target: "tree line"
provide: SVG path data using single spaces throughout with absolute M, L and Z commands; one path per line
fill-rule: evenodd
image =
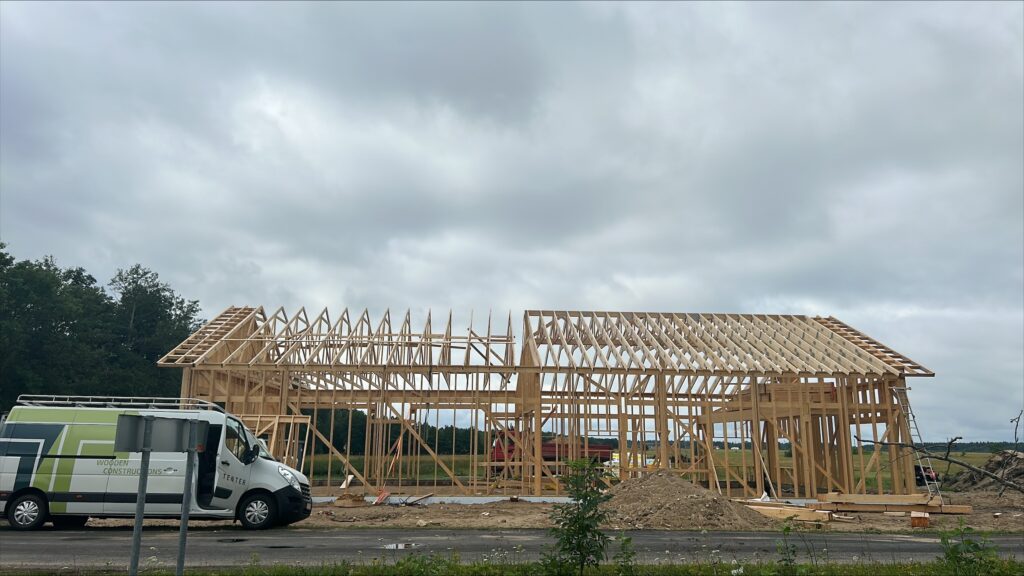
M 338 409 L 334 411 L 334 426 L 331 428 L 331 410 L 317 410 L 316 415 L 316 429 L 329 438 L 336 449 L 354 455 L 364 455 L 366 444 L 367 414 L 361 410 Z M 450 425 L 438 426 L 432 425 L 428 422 L 422 422 L 417 427 L 417 432 L 423 439 L 425 443 L 435 449 L 441 454 L 471 454 L 474 450 L 479 454 L 487 452 L 486 433 L 477 429 L 475 445 L 473 437 L 475 432 L 470 428 L 463 428 Z M 393 446 L 404 430 L 401 426 L 394 424 L 386 427 L 387 446 Z M 414 449 L 414 443 L 407 437 L 404 446 L 406 451 Z M 323 453 L 327 448 L 317 439 L 317 451 Z M 313 416 L 313 410 L 303 410 L 306 415 Z M 351 430 L 348 424 L 351 419 Z
M 202 324 L 199 301 L 183 298 L 154 272 L 139 263 L 118 271 L 106 284 L 101 284 L 82 267 L 60 267 L 53 257 L 18 261 L 0 242 L 0 414 L 9 411 L 20 394 L 90 395 L 95 396 L 179 396 L 180 371 L 156 368 L 157 360 L 186 338 Z M 424 422 L 420 431 L 429 445 L 444 446 L 458 454 L 468 454 L 472 450 L 474 433 L 478 452 L 486 451 L 484 432 L 450 426 L 437 427 Z M 366 413 L 357 410 L 352 412 L 351 454 L 363 454 L 365 443 Z M 957 443 L 953 451 L 988 452 L 1015 448 L 1015 442 L 962 442 Z M 348 438 L 349 411 L 339 410 L 335 412 L 334 443 L 341 450 Z M 327 434 L 330 414 L 322 410 L 318 415 L 318 429 Z M 617 447 L 617 439 L 595 438 L 589 441 Z M 925 443 L 926 448 L 936 451 L 945 450 L 945 443 Z M 399 429 L 393 426 L 391 442 L 398 437 Z M 726 448 L 725 444 L 716 440 L 715 448 Z M 787 449 L 789 444 L 780 442 L 780 448 Z M 685 440 L 680 448 L 689 448 Z
M 53 257 L 19 261 L 0 242 L 0 414 L 9 411 L 21 394 L 39 394 L 96 396 L 179 396 L 181 371 L 156 367 L 158 360 L 202 325 L 199 301 L 183 298 L 153 271 L 139 264 L 120 270 L 104 285 L 81 267 L 61 267 Z M 361 411 L 336 410 L 332 442 L 342 452 L 350 440 L 352 455 L 365 453 L 366 412 Z M 473 447 L 473 430 L 450 426 L 437 427 L 424 423 L 420 431 L 429 444 L 445 447 L 445 453 L 469 454 Z M 318 429 L 327 434 L 330 427 L 330 411 L 317 413 Z M 477 431 L 477 451 L 486 451 L 484 433 Z M 390 443 L 397 439 L 399 428 L 392 425 Z M 351 438 L 348 434 L 350 416 L 352 420 Z
M 179 396 L 180 371 L 156 368 L 156 361 L 201 325 L 199 302 L 181 297 L 153 271 L 138 264 L 120 270 L 103 286 L 81 267 L 60 267 L 53 257 L 17 261 L 4 244 L 0 243 L 0 412 L 8 412 L 20 394 L 95 395 L 110 396 Z

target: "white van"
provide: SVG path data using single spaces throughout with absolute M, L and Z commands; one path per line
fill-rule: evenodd
M 113 398 L 22 395 L 0 428 L 0 507 L 14 529 L 33 530 L 49 520 L 57 527 L 83 526 L 89 517 L 134 517 L 138 490 L 141 453 L 115 453 L 113 449 L 118 415 L 127 414 L 202 420 L 208 422 L 208 434 L 199 451 L 192 481 L 194 498 L 189 516 L 196 519 L 237 519 L 247 529 L 261 529 L 292 523 L 310 516 L 311 502 L 309 480 L 300 472 L 274 460 L 241 421 L 211 402 L 170 398 Z M 186 469 L 185 453 L 151 452 L 145 510 L 146 517 L 180 517 Z

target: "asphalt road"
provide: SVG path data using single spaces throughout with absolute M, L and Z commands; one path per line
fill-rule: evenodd
M 190 530 L 187 561 L 191 566 L 228 566 L 285 564 L 313 566 L 343 561 L 366 562 L 376 557 L 388 561 L 412 552 L 449 554 L 456 551 L 462 559 L 503 562 L 533 560 L 550 539 L 544 530 L 513 530 L 497 531 L 457 530 L 321 529 L 284 528 L 261 532 L 210 526 Z M 131 528 L 87 528 L 79 530 L 46 529 L 35 532 L 16 532 L 4 525 L 0 527 L 0 571 L 14 571 L 31 567 L 45 569 L 124 566 L 130 555 Z M 722 562 L 777 559 L 776 546 L 782 534 L 771 532 L 693 532 L 630 531 L 640 562 L 708 562 L 717 556 Z M 837 562 L 933 560 L 942 552 L 937 535 L 807 533 L 790 535 L 801 561 L 809 561 L 811 552 L 818 558 Z M 143 530 L 142 565 L 174 567 L 178 534 L 174 528 L 154 527 Z M 1003 554 L 1024 557 L 1024 534 L 991 537 Z

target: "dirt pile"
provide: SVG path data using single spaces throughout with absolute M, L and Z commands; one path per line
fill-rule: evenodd
M 672 474 L 664 473 L 655 473 L 624 482 L 609 490 L 610 500 L 603 505 L 610 514 L 608 525 L 614 529 L 751 530 L 776 528 L 776 522 L 715 492 L 710 491 Z
M 1007 450 L 1003 450 L 995 454 L 986 462 L 982 468 L 1007 480 L 1020 484 L 1024 484 L 1024 452 Z M 999 489 L 1003 485 L 992 478 L 966 470 L 957 474 L 947 481 L 943 483 L 942 488 L 958 491 Z

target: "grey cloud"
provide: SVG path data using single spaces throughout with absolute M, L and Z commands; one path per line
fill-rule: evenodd
M 228 304 L 474 311 L 542 308 L 791 312 L 836 315 L 939 372 L 912 392 L 928 436 L 1005 437 L 1005 430 L 985 416 L 1024 401 L 1024 166 L 1024 9 L 1018 4 L 493 4 L 22 4 L 0 3 L 0 235 L 19 258 L 54 253 L 62 263 L 83 265 L 100 279 L 137 260 L 152 267 L 212 315 Z M 956 421 L 949 397 L 968 387 L 977 392 Z

